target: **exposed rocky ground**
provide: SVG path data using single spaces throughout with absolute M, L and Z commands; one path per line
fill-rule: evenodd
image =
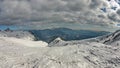
M 99 42 L 104 43 L 102 44 L 113 45 L 115 46 L 116 45 L 120 45 L 120 30 L 117 30 L 117 31 L 108 35 L 106 35 L 97 39 L 99 39 Z

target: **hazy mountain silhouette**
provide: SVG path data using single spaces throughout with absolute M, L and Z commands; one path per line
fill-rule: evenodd
M 55 39 L 59 37 L 64 40 L 66 41 L 75 40 L 79 40 L 91 38 L 104 35 L 110 33 L 108 32 L 102 31 L 98 31 L 84 30 L 74 30 L 66 28 L 54 28 L 56 29 L 52 29 L 38 30 L 32 30 L 28 31 L 30 32 L 38 39 L 36 40 L 41 40 L 49 43 Z

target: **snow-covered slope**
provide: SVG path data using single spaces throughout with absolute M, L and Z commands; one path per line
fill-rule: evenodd
M 120 45 L 120 30 L 119 30 L 115 31 L 115 32 L 108 35 L 106 35 L 102 37 L 98 38 L 98 42 L 109 45 L 115 45 L 113 46 L 117 45 Z
M 92 43 L 92 42 L 88 44 L 79 44 L 72 46 L 54 47 L 35 48 L 25 47 L 21 47 L 16 45 L 12 46 L 11 47 L 9 43 L 9 45 L 3 44 L 0 45 L 0 68 L 119 68 L 120 66 L 120 53 L 119 55 L 120 50 L 120 46 L 109 46 L 99 43 Z M 21 43 L 20 45 L 22 45 Z
M 2 46 L 7 45 L 11 46 L 9 45 L 14 46 L 21 46 L 34 47 L 47 47 L 48 45 L 48 43 L 41 41 L 37 41 L 27 40 L 21 39 L 10 37 L 0 37 L 0 45 L 4 45 Z
M 48 46 L 50 47 L 57 46 L 65 46 L 62 44 L 66 42 L 59 37 L 57 38 L 53 41 L 51 43 L 50 42 Z
M 35 40 L 36 38 L 35 39 L 34 34 L 33 36 L 30 32 L 26 31 L 0 31 L 0 37 L 13 37 L 27 40 Z
M 119 68 L 120 66 L 120 45 L 116 46 L 112 46 L 104 44 L 101 42 L 99 41 L 102 41 L 102 37 L 90 39 L 88 39 L 80 41 L 64 41 L 60 38 L 57 38 L 52 42 L 48 45 L 47 43 L 41 41 L 37 41 L 25 40 L 16 38 L 8 37 L 0 37 L 0 68 Z M 109 35 L 103 36 L 104 40 L 108 39 L 106 38 L 111 38 L 115 41 L 119 41 L 118 37 L 119 38 L 120 38 L 119 35 L 120 31 L 119 30 Z M 107 41 L 113 43 L 114 43 L 109 40 Z M 116 40 L 113 39 L 117 38 L 116 39 Z M 48 47 L 49 46 L 51 47 Z M 55 47 L 52 47 L 53 46 Z
M 35 41 L 36 39 L 33 34 L 32 34 L 28 31 L 0 31 L 0 44 L 9 45 L 18 45 L 22 46 L 35 47 L 44 47 L 48 46 L 48 43 L 41 41 Z

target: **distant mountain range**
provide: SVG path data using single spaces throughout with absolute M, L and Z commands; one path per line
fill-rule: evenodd
M 55 39 L 59 37 L 64 40 L 66 41 L 75 40 L 79 40 L 91 38 L 104 35 L 109 33 L 111 32 L 99 31 L 85 30 L 74 30 L 66 28 L 56 28 L 54 29 L 37 30 L 29 30 L 29 32 L 30 32 L 38 39 L 36 40 L 41 40 L 49 43 Z

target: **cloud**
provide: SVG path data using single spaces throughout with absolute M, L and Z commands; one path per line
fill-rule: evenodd
M 69 23 L 88 24 L 105 25 L 111 24 L 112 23 L 120 21 L 119 20 L 119 16 L 117 15 L 120 15 L 119 10 L 114 14 L 106 14 L 101 10 L 100 9 L 104 7 L 110 7 L 110 6 L 107 1 L 103 0 L 70 0 L 0 0 L 0 25 L 22 25 L 33 26 L 37 25 L 42 26 L 41 24 L 44 23 L 44 25 L 47 24 L 55 23 L 56 24 L 65 23 Z

